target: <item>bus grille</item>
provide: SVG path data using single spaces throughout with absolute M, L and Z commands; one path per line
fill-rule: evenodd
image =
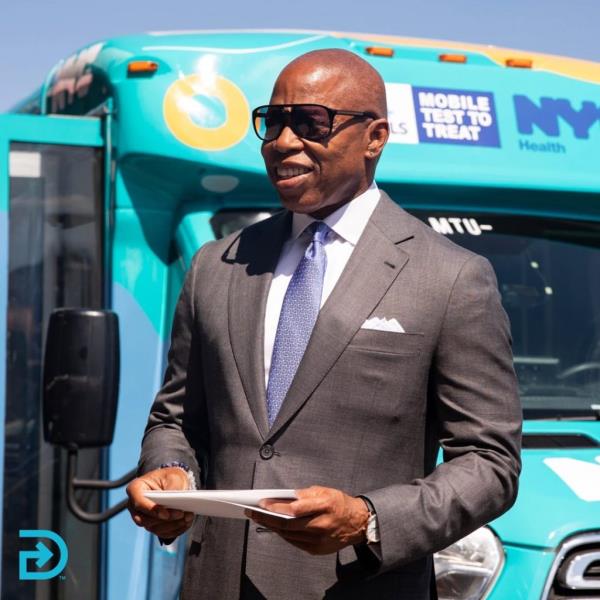
M 579 535 L 565 540 L 560 547 L 550 573 L 542 598 L 546 600 L 598 600 L 600 596 L 600 532 L 595 532 Z

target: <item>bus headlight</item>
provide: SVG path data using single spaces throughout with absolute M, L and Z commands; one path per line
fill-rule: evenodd
M 486 527 L 482 527 L 443 550 L 434 555 L 435 569 L 439 600 L 481 600 L 491 588 L 501 570 L 504 563 L 504 553 L 501 543 L 491 530 Z

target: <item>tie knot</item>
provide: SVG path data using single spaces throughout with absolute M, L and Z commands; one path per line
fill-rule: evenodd
M 311 225 L 307 227 L 307 230 L 311 236 L 312 241 L 315 242 L 324 243 L 330 230 L 330 228 L 325 222 L 321 221 L 314 221 Z

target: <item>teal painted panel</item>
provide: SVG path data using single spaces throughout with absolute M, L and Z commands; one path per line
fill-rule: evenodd
M 3 114 L 0 118 L 0 139 L 23 142 L 51 144 L 78 145 L 100 147 L 104 144 L 100 119 L 91 117 L 77 117 L 53 115 L 49 116 L 39 115 Z
M 545 461 L 552 458 L 569 458 L 589 464 L 591 468 L 600 468 L 595 458 L 600 456 L 600 450 L 565 450 L 561 451 L 527 450 L 523 452 L 523 466 L 518 497 L 516 503 L 512 509 L 493 523 L 503 541 L 526 544 L 541 547 L 556 547 L 565 537 L 582 531 L 593 530 L 600 530 L 600 503 L 586 501 L 579 497 L 550 467 Z
M 130 293 L 164 340 L 171 326 L 165 305 L 168 265 L 174 259 L 172 242 L 175 241 L 187 269 L 193 255 L 202 244 L 214 237 L 209 221 L 215 210 L 224 206 L 224 203 L 209 197 L 203 203 L 193 202 L 187 204 L 185 212 L 179 217 L 177 198 L 173 198 L 175 191 L 161 187 L 159 180 L 164 177 L 164 182 L 178 181 L 178 173 L 168 172 L 169 164 L 163 165 L 164 171 L 160 169 L 142 170 L 135 160 L 117 170 L 115 186 L 118 205 L 114 215 L 113 252 L 112 256 L 113 266 L 112 276 L 114 284 L 119 284 Z
M 118 411 L 113 442 L 109 448 L 110 478 L 115 479 L 136 466 L 139 456 L 141 440 L 152 401 L 161 381 L 163 370 L 164 343 L 157 332 L 156 324 L 151 322 L 138 300 L 118 282 L 112 288 L 112 309 L 119 315 L 121 339 L 121 369 L 122 375 L 120 383 Z M 107 600 L 119 600 L 123 598 L 134 600 L 145 600 L 147 596 L 147 573 L 151 535 L 134 524 L 128 510 L 111 519 L 107 524 L 110 548 L 107 559 Z M 109 504 L 114 505 L 125 497 L 123 488 L 109 492 Z M 137 258 L 129 256 L 131 263 L 125 267 L 134 273 L 139 270 L 140 264 Z M 156 287 L 157 304 L 163 302 L 162 284 L 157 280 Z M 148 267 L 152 270 L 158 268 L 149 261 Z
M 160 36 L 120 40 L 131 53 L 111 63 L 111 78 L 118 82 L 120 114 L 124 127 L 120 145 L 123 155 L 154 155 L 158 137 L 161 141 L 161 153 L 172 158 L 199 164 L 204 175 L 222 171 L 235 172 L 242 179 L 264 174 L 259 141 L 249 126 L 231 145 L 222 148 L 210 137 L 214 130 L 210 120 L 220 121 L 222 107 L 212 115 L 209 100 L 220 100 L 230 111 L 221 135 L 239 127 L 245 111 L 234 109 L 241 98 L 249 108 L 268 102 L 273 82 L 282 67 L 304 51 L 328 47 L 346 48 L 357 52 L 373 64 L 391 86 L 403 86 L 408 95 L 403 100 L 388 92 L 390 115 L 415 120 L 406 113 L 409 103 L 416 110 L 416 94 L 419 89 L 454 91 L 463 95 L 476 92 L 490 95 L 495 108 L 489 113 L 498 130 L 499 146 L 457 143 L 429 143 L 422 139 L 404 140 L 392 139 L 380 162 L 378 178 L 381 183 L 426 183 L 591 191 L 600 191 L 600 176 L 592 157 L 600 153 L 600 122 L 582 113 L 598 104 L 598 80 L 584 81 L 566 77 L 556 72 L 501 68 L 489 57 L 476 60 L 469 54 L 469 65 L 441 64 L 437 58 L 440 50 L 396 46 L 397 56 L 393 59 L 367 56 L 364 52 L 365 44 L 350 37 L 311 34 L 285 33 L 243 34 L 233 33 Z M 155 76 L 133 80 L 124 76 L 127 59 L 143 56 L 155 57 L 161 66 Z M 531 105 L 526 110 L 517 106 L 516 96 L 526 98 Z M 543 106 L 543 98 L 563 103 Z M 223 79 L 235 85 L 237 92 L 224 85 Z M 524 132 L 529 121 L 531 133 Z
M 549 548 L 555 548 L 564 538 L 583 531 L 600 530 L 600 447 L 580 449 L 524 449 L 522 453 L 523 465 L 517 501 L 511 510 L 493 522 L 493 526 L 504 542 Z M 554 433 L 587 435 L 593 440 L 600 441 L 600 422 L 578 422 L 526 421 L 523 428 L 525 433 Z
M 118 117 L 114 133 L 120 168 L 143 175 L 152 194 L 146 194 L 150 203 L 166 207 L 202 197 L 221 204 L 271 202 L 275 199 L 266 181 L 259 143 L 250 126 L 249 109 L 268 101 L 276 75 L 287 62 L 309 50 L 336 47 L 356 52 L 379 70 L 388 85 L 389 114 L 395 131 L 379 165 L 378 179 L 381 186 L 438 185 L 481 188 L 557 190 L 600 193 L 600 174 L 594 157 L 600 155 L 600 122 L 599 113 L 600 66 L 591 62 L 527 53 L 534 61 L 534 69 L 505 69 L 504 59 L 516 55 L 514 51 L 467 44 L 329 32 L 301 31 L 234 31 L 154 33 L 113 39 L 88 46 L 56 69 L 48 84 L 49 98 L 73 102 L 63 96 L 64 80 L 74 75 L 66 66 L 75 64 L 78 79 L 92 88 L 105 86 L 114 97 Z M 498 142 L 484 144 L 424 137 L 426 114 L 451 138 L 459 122 L 481 125 L 481 138 L 489 134 Z M 485 96 L 491 104 L 490 110 L 451 107 L 434 113 L 421 103 L 419 90 L 439 91 L 448 103 L 453 96 L 469 103 Z M 133 77 L 127 75 L 128 62 L 141 59 L 156 61 L 156 73 Z M 394 59 L 366 55 L 367 45 L 393 47 Z M 461 52 L 467 57 L 467 64 L 442 63 L 438 58 L 443 52 Z M 415 128 L 412 137 L 400 133 L 405 126 Z
M 505 564 L 487 600 L 539 600 L 554 558 L 554 553 L 550 551 L 543 551 L 508 545 L 504 545 Z
M 186 268 L 188 268 L 195 253 L 206 242 L 215 238 L 210 223 L 210 219 L 214 213 L 211 211 L 199 211 L 186 214 L 179 224 L 176 233 L 176 241 Z
M 119 285 L 134 298 L 160 338 L 163 340 L 171 324 L 165 322 L 165 313 L 164 308 L 166 296 L 169 253 L 172 236 L 172 215 L 164 212 L 143 210 L 137 212 L 131 209 L 115 210 L 115 225 L 113 237 L 112 264 L 112 285 Z

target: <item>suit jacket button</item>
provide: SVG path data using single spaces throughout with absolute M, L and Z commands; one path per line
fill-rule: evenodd
M 274 449 L 272 445 L 270 444 L 264 444 L 260 449 L 259 453 L 262 459 L 267 460 L 272 458 L 274 454 Z

